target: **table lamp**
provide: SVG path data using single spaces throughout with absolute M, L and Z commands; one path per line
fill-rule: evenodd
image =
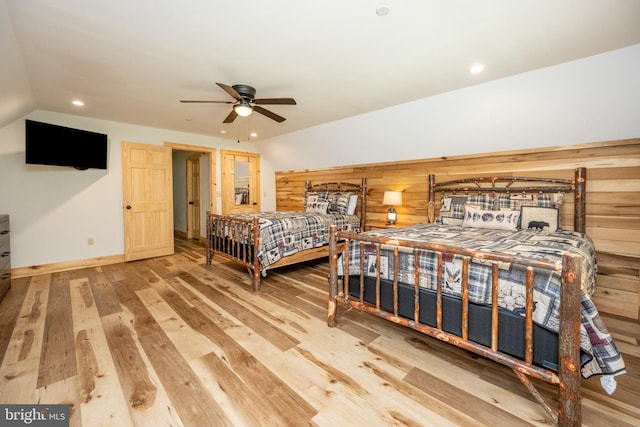
M 383 204 L 386 205 L 391 205 L 387 212 L 387 225 L 394 225 L 397 220 L 397 212 L 393 206 L 402 206 L 402 191 L 384 191 Z

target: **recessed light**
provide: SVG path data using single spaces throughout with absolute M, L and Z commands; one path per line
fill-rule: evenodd
M 376 10 L 376 14 L 379 16 L 384 16 L 388 14 L 390 10 L 388 7 L 378 7 Z
M 223 135 L 227 133 L 227 131 L 225 130 L 220 130 L 219 133 Z
M 254 138 L 258 136 L 257 133 L 253 132 L 249 135 L 253 138 Z
M 80 100 L 77 99 L 72 101 L 72 104 L 76 106 L 84 106 L 84 102 Z
M 484 69 L 484 65 L 479 63 L 472 65 L 469 70 L 470 73 L 473 74 L 477 74 L 481 73 Z

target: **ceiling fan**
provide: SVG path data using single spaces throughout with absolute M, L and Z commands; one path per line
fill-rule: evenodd
M 296 105 L 296 101 L 292 98 L 269 98 L 255 99 L 256 89 L 248 85 L 238 84 L 230 86 L 220 83 L 215 83 L 222 89 L 235 99 L 235 101 L 220 101 L 198 100 L 181 100 L 182 103 L 218 103 L 233 104 L 233 108 L 229 115 L 224 119 L 223 123 L 232 123 L 238 116 L 247 117 L 255 111 L 278 122 L 284 122 L 285 118 L 262 107 L 259 105 Z

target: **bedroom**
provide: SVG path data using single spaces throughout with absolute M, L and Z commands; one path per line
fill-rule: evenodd
M 1 170 L 3 178 L 15 184 L 2 186 L 3 209 L 12 215 L 12 264 L 17 268 L 82 262 L 121 255 L 123 246 L 122 192 L 120 141 L 135 141 L 158 145 L 168 141 L 184 144 L 261 153 L 262 205 L 264 209 L 278 208 L 276 171 L 332 168 L 342 165 L 354 165 L 519 150 L 531 150 L 636 138 L 640 135 L 636 118 L 638 90 L 636 72 L 640 55 L 637 40 L 628 47 L 500 79 L 361 115 L 256 143 L 180 131 L 165 130 L 158 126 L 143 126 L 85 116 L 68 110 L 48 110 L 46 102 L 27 104 L 8 111 L 0 129 Z M 24 117 L 107 132 L 111 139 L 108 173 L 43 170 L 26 170 L 23 159 L 23 121 Z M 23 87 L 19 99 L 24 99 L 29 85 L 24 76 L 16 78 L 13 74 L 2 78 L 4 95 Z M 202 95 L 213 98 L 219 95 L 209 75 L 203 75 Z M 637 200 L 637 175 L 635 171 L 626 182 L 630 201 Z M 10 45 L 4 50 L 19 73 L 23 68 L 15 47 Z M 623 156 L 621 162 L 637 172 L 637 155 Z M 281 110 L 293 122 L 294 108 L 304 111 L 302 105 Z M 636 237 L 630 230 L 628 235 L 609 239 L 613 243 Z M 269 96 L 297 94 L 273 89 Z M 612 173 L 616 167 L 608 154 L 603 157 L 614 164 L 605 172 Z M 399 210 L 401 220 L 408 217 L 406 207 Z M 87 246 L 87 236 L 95 236 L 95 245 Z M 190 79 L 187 71 L 181 69 L 182 79 Z M 248 81 L 254 78 L 250 70 L 245 70 Z M 3 32 L 13 27 L 2 23 Z M 188 96 L 179 90 L 176 97 Z M 341 102 L 340 95 L 331 102 Z M 225 114 L 221 109 L 220 123 Z M 13 39 L 10 34 L 3 41 Z M 3 95 L 3 103 L 10 101 Z

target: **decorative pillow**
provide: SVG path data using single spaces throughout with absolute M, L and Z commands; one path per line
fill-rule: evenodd
M 494 209 L 499 210 L 507 209 L 512 210 L 519 210 L 523 206 L 554 207 L 560 209 L 564 195 L 563 193 L 545 194 L 539 194 L 529 193 L 525 194 L 517 193 L 511 193 L 509 194 L 503 193 L 498 195 Z
M 326 202 L 310 202 L 305 208 L 305 212 L 310 213 L 317 213 L 326 214 L 329 206 L 329 201 L 324 201 Z
M 350 215 L 354 215 L 355 213 L 356 208 L 358 200 L 358 195 L 356 194 L 352 194 L 349 199 L 349 201 L 347 209 L 347 214 Z
M 339 193 L 335 192 L 328 195 L 329 207 L 327 212 L 332 213 L 347 214 L 348 210 L 349 201 L 352 194 L 350 193 Z
M 480 195 L 443 195 L 440 211 L 435 223 L 446 225 L 461 225 L 464 218 L 464 206 L 467 204 L 476 206 L 481 209 L 488 210 L 492 210 L 494 207 L 494 194 L 482 194 Z
M 305 209 L 311 203 L 323 202 L 328 201 L 328 193 L 326 192 L 307 192 L 305 195 Z
M 522 206 L 520 212 L 520 219 L 519 228 L 524 229 L 552 231 L 560 231 L 559 208 L 552 207 Z
M 505 210 L 499 211 L 479 209 L 471 205 L 465 205 L 465 216 L 461 227 L 469 227 L 501 230 L 516 231 L 519 223 L 520 211 Z

